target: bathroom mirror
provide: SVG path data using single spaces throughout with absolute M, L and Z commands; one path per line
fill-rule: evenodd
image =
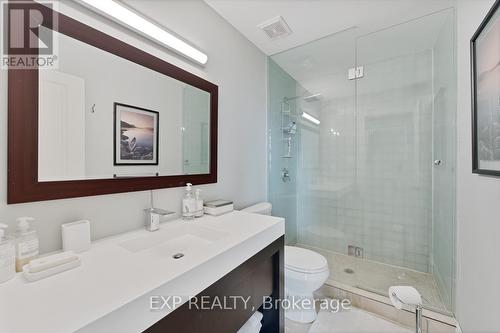
M 38 88 L 38 182 L 50 181 L 111 178 L 116 177 L 136 177 L 140 175 L 165 176 L 209 173 L 210 93 L 65 35 L 56 32 L 58 43 L 58 68 L 40 70 Z
M 57 66 L 25 69 L 9 68 L 9 177 L 8 202 L 15 203 L 182 186 L 187 182 L 202 184 L 216 182 L 217 140 L 217 86 L 177 67 L 40 4 L 33 3 L 32 7 L 44 14 L 44 22 L 36 31 L 41 36 L 51 35 L 57 46 Z M 11 26 L 10 34 L 16 33 Z M 47 19 L 58 20 L 56 24 Z

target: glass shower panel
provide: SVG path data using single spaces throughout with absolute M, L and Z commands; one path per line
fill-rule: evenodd
M 358 38 L 357 46 L 357 66 L 364 67 L 364 76 L 356 80 L 357 87 L 358 173 L 359 202 L 363 215 L 359 232 L 362 236 L 359 243 L 364 244 L 366 257 L 373 260 L 425 272 L 429 272 L 432 207 L 431 187 L 432 183 L 431 163 L 432 155 L 432 52 L 431 45 L 416 48 L 413 44 L 414 39 L 419 32 L 417 28 L 420 24 L 412 28 L 406 24 Z
M 295 96 L 297 88 L 297 82 L 293 78 L 271 59 L 268 59 L 268 66 L 268 141 L 269 199 L 273 206 L 273 215 L 286 218 L 286 229 L 285 238 L 287 244 L 295 244 L 297 240 L 297 161 L 297 141 L 298 133 L 294 133 L 293 124 L 297 119 L 296 100 L 285 100 Z
M 343 218 L 344 215 L 352 216 L 356 214 L 347 206 L 354 205 L 353 200 L 355 188 L 355 140 L 356 136 L 355 119 L 355 82 L 347 77 L 349 69 L 354 67 L 355 57 L 355 29 L 350 29 L 272 56 L 272 61 L 295 80 L 295 92 L 288 90 L 284 95 L 293 98 L 298 130 L 296 137 L 297 153 L 291 160 L 295 174 L 291 176 L 296 179 L 296 220 L 286 221 L 287 234 L 291 225 L 296 227 L 296 233 L 291 230 L 289 239 L 296 235 L 296 245 L 314 250 L 322 254 L 328 259 L 331 269 L 331 279 L 351 285 L 356 285 L 355 268 L 351 262 L 347 265 L 335 264 L 347 257 L 348 243 L 345 236 L 349 229 L 351 220 Z M 273 173 L 281 167 L 272 166 L 270 184 L 279 183 L 279 175 Z M 270 100 L 277 102 L 275 94 L 282 98 L 284 93 L 274 88 L 275 93 L 271 93 Z M 270 117 L 277 117 L 277 107 L 272 107 Z M 319 124 L 302 116 L 304 113 L 318 120 Z M 270 70 L 270 76 L 275 76 Z M 271 200 L 277 199 L 271 195 Z M 278 151 L 275 147 L 271 151 Z
M 360 229 L 356 234 L 361 234 L 360 243 L 364 245 L 366 258 L 387 265 L 380 274 L 364 275 L 358 281 L 360 288 L 385 294 L 389 286 L 403 282 L 417 288 L 424 297 L 426 305 L 441 309 L 445 308 L 442 296 L 433 274 L 435 267 L 433 236 L 436 213 L 434 209 L 433 191 L 436 180 L 440 182 L 439 187 L 448 192 L 445 196 L 449 199 L 450 181 L 452 177 L 442 176 L 435 178 L 434 163 L 437 147 L 449 153 L 454 149 L 442 140 L 436 141 L 436 120 L 451 117 L 451 91 L 436 90 L 437 74 L 435 64 L 437 51 L 444 53 L 442 61 L 452 62 L 447 53 L 452 51 L 453 38 L 446 35 L 445 28 L 453 28 L 448 11 L 443 11 L 373 33 L 359 38 L 356 45 L 356 67 L 363 67 L 363 76 L 356 80 L 357 140 L 357 184 L 360 194 L 358 201 L 363 214 Z M 453 73 L 452 68 L 442 69 L 442 84 L 450 90 L 453 80 L 447 80 Z M 452 243 L 446 243 L 447 250 L 440 249 L 440 254 L 451 261 Z M 448 138 L 453 131 L 441 122 L 443 134 Z M 444 223 L 448 226 L 453 225 L 453 218 L 449 217 Z M 448 214 L 452 208 L 452 198 L 445 209 Z M 441 41 L 437 38 L 441 32 L 445 35 Z M 454 164 L 450 156 L 445 157 L 450 160 L 448 167 Z
M 445 309 L 452 313 L 454 300 L 455 262 L 455 210 L 456 150 L 456 63 L 454 49 L 454 11 L 450 9 L 444 13 L 443 19 L 444 23 L 439 33 L 434 46 L 434 97 L 433 132 L 433 221 L 432 271 Z
M 455 108 L 454 11 L 449 9 L 362 36 L 358 28 L 353 28 L 271 56 L 269 63 L 269 198 L 273 206 L 273 215 L 286 217 L 286 244 L 312 249 L 325 256 L 330 266 L 329 284 L 342 289 L 356 288 L 386 296 L 389 285 L 411 285 L 421 292 L 426 307 L 445 312 L 453 311 L 455 208 Z

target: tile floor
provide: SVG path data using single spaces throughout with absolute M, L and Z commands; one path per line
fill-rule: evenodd
M 412 331 L 408 329 L 364 311 L 356 308 L 335 313 L 330 311 L 320 311 L 315 322 L 311 324 L 302 324 L 287 320 L 285 322 L 285 333 L 376 333 L 411 333 Z
M 422 295 L 424 304 L 430 309 L 442 312 L 449 312 L 441 298 L 435 279 L 431 274 L 419 272 L 401 267 L 384 264 L 328 251 L 301 244 L 295 245 L 313 250 L 321 254 L 327 258 L 330 268 L 330 277 L 326 284 L 335 285 L 336 282 L 386 296 L 388 288 L 393 285 L 410 285 L 415 287 Z

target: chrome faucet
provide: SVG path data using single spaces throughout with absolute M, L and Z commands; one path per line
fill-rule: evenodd
M 160 220 L 162 216 L 171 215 L 176 213 L 174 212 L 158 208 L 149 208 L 144 210 L 147 213 L 145 226 L 148 231 L 155 231 L 159 230 L 160 226 Z
M 155 231 L 159 230 L 160 226 L 160 220 L 162 216 L 171 215 L 176 213 L 174 212 L 158 208 L 154 208 L 153 201 L 153 191 L 150 191 L 150 208 L 144 210 L 146 213 L 146 221 L 145 226 L 147 230 L 152 232 Z

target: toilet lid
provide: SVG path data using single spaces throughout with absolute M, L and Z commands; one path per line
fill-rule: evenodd
M 328 268 L 327 260 L 320 254 L 310 250 L 293 246 L 285 246 L 285 268 L 300 272 L 308 273 L 312 273 L 321 272 Z

